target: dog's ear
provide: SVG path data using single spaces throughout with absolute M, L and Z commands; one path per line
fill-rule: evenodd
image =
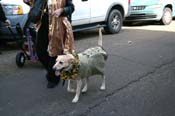
M 74 60 L 72 57 L 71 59 L 69 59 L 68 63 L 71 64 L 73 64 Z
M 75 58 L 74 57 L 72 54 L 67 54 L 67 55 L 69 58 L 68 62 L 70 63 L 68 64 L 72 64 L 73 63 Z

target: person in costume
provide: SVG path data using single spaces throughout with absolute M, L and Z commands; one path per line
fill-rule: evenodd
M 41 24 L 37 35 L 36 48 L 37 54 L 39 59 L 44 66 L 47 72 L 46 77 L 48 81 L 47 88 L 54 88 L 59 82 L 61 77 L 55 76 L 55 72 L 53 69 L 57 55 L 60 55 L 67 52 L 72 53 L 74 50 L 74 40 L 71 23 L 71 16 L 74 10 L 74 6 L 72 2 L 72 0 L 46 0 L 48 6 L 41 10 L 45 11 L 44 12 L 41 19 Z M 31 3 L 33 6 L 31 7 L 35 7 L 36 2 L 40 2 L 42 0 L 36 0 Z M 27 1 L 29 0 L 24 0 L 25 3 L 29 4 L 29 2 Z

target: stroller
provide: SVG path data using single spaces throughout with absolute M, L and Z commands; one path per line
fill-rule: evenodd
M 18 25 L 16 25 L 16 30 L 21 36 L 21 40 L 23 41 L 17 41 L 17 43 L 21 49 L 21 51 L 17 53 L 16 58 L 16 63 L 18 67 L 23 67 L 26 59 L 31 61 L 34 62 L 38 61 L 38 58 L 36 52 L 36 47 L 37 33 L 37 29 L 33 23 L 41 24 L 37 22 L 40 22 L 47 6 L 47 0 L 38 0 L 34 2 L 32 8 L 31 8 L 29 13 L 28 14 L 28 18 L 25 24 L 23 30 L 18 23 Z M 10 27 L 8 27 L 9 30 L 13 36 L 15 40 L 17 39 L 15 35 Z M 32 3 L 27 2 L 23 2 L 30 6 L 31 4 Z
M 36 52 L 36 45 L 35 47 L 36 39 L 36 34 L 37 34 L 36 30 L 34 26 L 26 26 L 28 22 L 27 20 L 26 24 L 23 29 L 21 27 L 18 23 L 16 26 L 16 31 L 20 34 L 20 38 L 22 39 L 18 40 L 17 39 L 17 38 L 11 28 L 9 26 L 8 28 L 13 37 L 13 38 L 18 41 L 16 41 L 18 46 L 20 47 L 21 51 L 18 52 L 16 56 L 16 65 L 21 68 L 24 66 L 26 60 L 30 60 L 30 61 L 34 62 L 38 61 L 38 58 Z

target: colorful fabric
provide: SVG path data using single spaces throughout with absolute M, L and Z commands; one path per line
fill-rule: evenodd
M 69 79 L 77 79 L 79 73 L 80 61 L 78 55 L 79 54 L 74 54 L 75 59 L 72 65 L 71 65 L 65 69 L 60 72 L 60 78 L 64 80 Z
M 74 48 L 74 38 L 71 25 L 67 18 L 67 17 L 62 16 L 58 17 L 52 16 L 54 15 L 49 15 L 49 39 L 48 52 L 51 57 L 54 57 L 58 55 L 62 54 L 63 51 L 67 51 L 71 53 Z M 52 14 L 55 10 L 60 8 L 64 8 L 65 4 L 66 4 L 66 0 L 51 0 L 48 2 L 49 14 Z

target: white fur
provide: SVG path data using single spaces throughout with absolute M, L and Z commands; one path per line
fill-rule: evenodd
M 99 28 L 99 34 L 98 45 L 101 46 L 102 46 L 102 28 Z

